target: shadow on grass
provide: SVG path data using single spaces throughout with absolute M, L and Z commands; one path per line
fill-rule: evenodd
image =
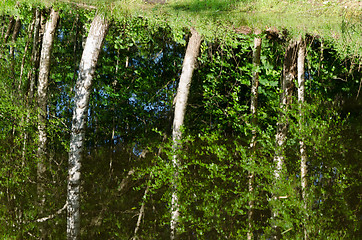
M 249 0 L 197 0 L 189 1 L 191 0 L 187 0 L 185 1 L 177 1 L 171 5 L 176 11 L 180 11 L 201 12 L 208 12 L 213 13 L 211 12 L 230 11 L 236 9 L 240 2 L 246 2 Z

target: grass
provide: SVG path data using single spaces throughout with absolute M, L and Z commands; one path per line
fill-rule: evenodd
M 40 4 L 49 6 L 55 3 L 72 4 L 81 7 L 102 9 L 116 19 L 130 14 L 145 17 L 157 24 L 167 23 L 177 32 L 185 28 L 194 27 L 207 38 L 224 38 L 229 34 L 233 34 L 235 28 L 246 26 L 263 30 L 270 27 L 274 27 L 280 30 L 287 29 L 291 37 L 296 39 L 299 35 L 307 33 L 317 35 L 334 44 L 342 56 L 356 56 L 362 59 L 362 1 L 358 0 L 286 0 L 282 1 L 276 0 L 165 0 L 165 4 L 146 3 L 142 0 L 63 0 L 59 1 L 51 0 L 0 0 L 0 11 L 5 11 L 11 14 L 16 14 L 15 3 Z M 150 3 L 158 0 L 149 0 Z

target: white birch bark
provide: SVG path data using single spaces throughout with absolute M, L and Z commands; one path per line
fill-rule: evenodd
M 191 83 L 192 77 L 200 47 L 202 39 L 201 35 L 197 33 L 194 29 L 191 29 L 192 36 L 189 40 L 184 59 L 183 63 L 182 72 L 180 78 L 179 85 L 177 91 L 175 102 L 175 108 L 173 124 L 173 130 L 172 134 L 173 140 L 173 149 L 175 153 L 172 161 L 174 169 L 175 169 L 172 189 L 171 210 L 171 219 L 170 223 L 171 233 L 171 240 L 176 239 L 177 237 L 177 227 L 179 220 L 179 214 L 180 216 L 179 207 L 178 188 L 177 184 L 178 180 L 178 170 L 180 165 L 180 161 L 176 153 L 177 149 L 181 148 L 181 142 L 182 134 L 181 130 L 184 120 L 188 98 L 189 91 Z
M 285 54 L 283 70 L 282 85 L 282 89 L 280 101 L 280 117 L 277 126 L 276 142 L 277 146 L 276 145 L 277 150 L 274 158 L 274 162 L 276 165 L 276 169 L 274 173 L 275 179 L 280 179 L 280 175 L 283 168 L 284 160 L 284 156 L 283 149 L 286 142 L 287 135 L 288 129 L 288 122 L 285 115 L 291 102 L 291 98 L 294 85 L 294 80 L 296 76 L 297 72 L 296 65 L 296 59 L 297 51 L 296 53 L 297 43 L 293 41 L 288 47 Z
M 298 73 L 298 91 L 299 113 L 299 125 L 300 135 L 303 136 L 304 116 L 303 107 L 305 95 L 305 70 L 304 72 L 305 60 L 306 48 L 305 41 L 301 38 L 298 43 L 298 57 L 297 61 Z M 307 201 L 306 197 L 307 185 L 307 160 L 306 145 L 302 136 L 299 142 L 300 146 L 300 152 L 301 164 L 300 168 L 301 172 L 301 178 L 302 198 L 305 210 L 307 210 Z M 308 239 L 308 235 L 307 232 L 306 227 L 304 227 L 304 240 Z
M 85 129 L 86 122 L 93 75 L 94 75 L 95 69 L 100 51 L 109 26 L 108 22 L 102 15 L 96 15 L 91 25 L 84 49 L 79 68 L 79 72 L 75 90 L 75 106 L 73 112 L 72 126 L 69 157 L 68 170 L 67 203 L 67 240 L 75 240 L 79 239 L 80 231 L 80 182 L 82 153 L 84 145 Z
M 138 216 L 138 217 L 132 240 L 136 240 L 138 239 L 137 235 L 140 228 L 142 219 L 144 215 L 145 207 L 146 200 L 150 185 L 150 181 L 148 181 L 146 189 L 144 193 L 143 199 L 140 210 Z
M 284 150 L 286 142 L 288 130 L 288 120 L 286 114 L 291 103 L 292 98 L 292 93 L 294 85 L 294 80 L 297 75 L 296 56 L 297 58 L 297 42 L 293 42 L 287 47 L 284 59 L 282 79 L 281 87 L 282 89 L 280 100 L 280 114 L 279 119 L 277 124 L 276 143 L 276 150 L 274 158 L 274 162 L 275 166 L 274 175 L 276 186 L 275 185 L 277 191 L 278 186 L 284 166 L 285 157 L 284 154 Z M 273 226 L 275 234 L 272 239 L 280 239 L 280 235 L 279 230 L 275 224 L 275 220 L 278 215 L 278 209 L 272 209 L 272 217 L 274 221 Z M 274 191 L 274 200 L 276 201 L 281 198 Z
M 45 26 L 45 32 L 43 38 L 39 67 L 38 88 L 38 105 L 39 109 L 38 118 L 38 134 L 39 138 L 38 143 L 37 158 L 38 156 L 37 169 L 38 193 L 39 211 L 42 215 L 45 202 L 45 195 L 44 188 L 46 179 L 45 178 L 46 166 L 45 162 L 46 162 L 47 151 L 46 147 L 47 139 L 46 127 L 47 117 L 47 99 L 48 83 L 50 67 L 51 54 L 57 22 L 60 14 L 52 9 L 48 20 Z M 42 239 L 46 238 L 46 228 L 40 227 Z
M 253 66 L 254 68 L 251 89 L 251 106 L 250 106 L 252 118 L 251 117 L 252 131 L 252 138 L 250 144 L 250 150 L 252 155 L 250 159 L 252 165 L 254 165 L 255 157 L 256 141 L 257 133 L 256 129 L 257 125 L 257 107 L 258 97 L 259 77 L 259 73 L 258 69 L 260 65 L 261 46 L 262 38 L 254 38 L 253 61 Z M 254 201 L 249 199 L 248 206 L 249 204 L 248 217 L 248 227 L 249 229 L 247 235 L 247 239 L 250 240 L 253 238 L 252 226 L 254 210 L 253 212 L 254 205 Z M 249 175 L 248 188 L 250 196 L 254 190 L 254 183 L 255 175 L 253 171 L 249 171 Z

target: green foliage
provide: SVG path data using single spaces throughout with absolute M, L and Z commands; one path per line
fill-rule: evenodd
M 5 236 L 13 237 L 15 233 L 22 233 L 23 228 L 27 229 L 29 226 L 22 226 L 20 220 L 15 218 L 21 210 L 26 219 L 34 217 L 34 211 L 31 206 L 34 192 L 34 187 L 28 180 L 34 178 L 34 161 L 33 152 L 35 148 L 36 141 L 24 144 L 24 132 L 28 132 L 28 138 L 36 139 L 33 127 L 35 122 L 34 111 L 31 109 L 26 109 L 19 100 L 17 95 L 11 90 L 11 84 L 8 80 L 7 75 L 9 71 L 3 64 L 0 70 L 2 76 L 0 83 L 0 89 L 1 93 L 0 100 L 0 159 L 1 163 L 0 168 L 0 201 L 2 202 L 0 210 L 0 235 Z M 26 123 L 25 120 L 28 113 L 30 116 Z
M 325 22 L 341 13 L 338 4 L 332 0 L 326 7 L 319 0 L 310 6 L 297 1 L 170 1 L 166 4 L 145 4 L 137 0 L 125 7 L 125 1 L 107 1 L 102 10 L 114 18 L 99 59 L 91 94 L 82 175 L 82 237 L 93 239 L 129 239 L 133 235 L 140 207 L 144 203 L 145 211 L 138 237 L 142 239 L 167 239 L 169 235 L 170 202 L 174 173 L 171 137 L 174 98 L 191 25 L 205 37 L 194 74 L 183 133 L 182 148 L 176 153 L 182 161 L 179 171 L 179 188 L 181 215 L 180 231 L 182 239 L 244 239 L 248 230 L 248 203 L 251 199 L 255 202 L 253 229 L 256 238 L 267 239 L 272 233 L 271 224 L 279 225 L 284 239 L 302 239 L 303 225 L 315 239 L 354 239 L 360 235 L 361 198 L 356 196 L 360 190 L 361 122 L 361 98 L 358 94 L 361 75 L 358 59 L 360 25 L 354 20 L 357 14 L 345 12 L 341 38 L 328 37 L 327 29 L 339 27 L 339 17 L 326 24 Z M 30 55 L 33 45 L 25 54 L 29 26 L 32 21 L 32 8 L 49 2 L 20 1 L 20 7 L 13 8 L 14 1 L 7 1 L 0 8 L 8 14 L 21 14 L 23 26 L 16 41 L 3 44 L 0 50 L 0 177 L 0 235 L 9 238 L 39 236 L 39 225 L 34 220 L 52 214 L 64 205 L 67 174 L 67 164 L 75 81 L 85 39 L 94 11 L 61 3 L 56 4 L 62 11 L 53 49 L 48 99 L 48 153 L 46 195 L 46 208 L 41 217 L 36 202 L 36 185 L 37 113 L 34 103 L 26 101 L 29 87 L 28 74 L 31 69 Z M 295 103 L 285 115 L 289 122 L 289 131 L 285 153 L 285 169 L 279 183 L 274 178 L 275 131 L 279 113 L 279 85 L 285 48 L 284 40 L 269 39 L 261 33 L 263 41 L 260 67 L 255 70 L 252 64 L 253 35 L 245 35 L 233 31 L 240 26 L 263 27 L 275 25 L 288 28 L 291 37 L 307 32 L 308 49 L 306 69 L 306 103 L 303 107 L 304 118 L 300 119 L 299 106 Z M 254 70 L 259 71 L 260 79 L 258 106 L 257 147 L 253 153 L 249 148 L 253 128 L 250 113 L 250 81 Z M 302 138 L 306 142 L 308 157 L 308 208 L 304 209 L 301 197 L 299 143 Z M 63 213 L 48 221 L 50 239 L 57 239 L 64 234 L 66 221 Z M 255 172 L 255 187 L 253 192 L 248 191 L 248 172 Z M 3 16 L 0 23 L 5 32 L 10 18 Z M 88 5 L 101 6 L 101 1 L 82 1 Z M 277 209 L 279 214 L 277 219 L 271 219 L 271 209 Z M 20 70 L 23 56 L 25 60 L 23 76 L 20 80 Z M 10 45 L 16 49 L 13 57 L 9 55 Z M 24 133 L 28 135 L 24 155 Z M 286 198 L 273 199 L 277 194 Z M 143 197 L 148 186 L 150 191 Z M 347 49 L 342 55 L 341 48 Z

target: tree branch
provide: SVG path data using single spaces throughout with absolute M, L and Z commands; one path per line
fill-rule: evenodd
M 55 217 L 63 212 L 66 208 L 68 204 L 67 201 L 64 206 L 53 214 L 49 215 L 49 216 L 41 218 L 35 220 L 35 222 L 44 222 L 54 218 Z

